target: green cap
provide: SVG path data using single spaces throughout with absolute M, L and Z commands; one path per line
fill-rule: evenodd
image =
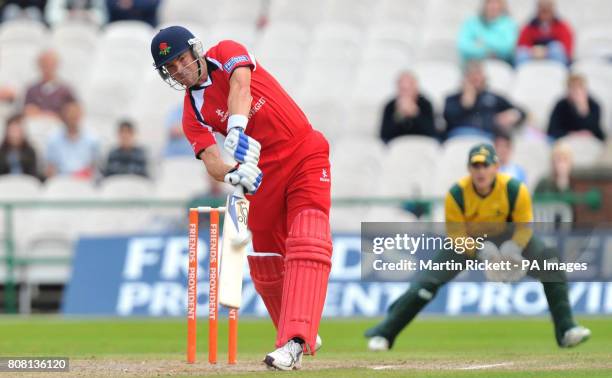
M 470 150 L 469 154 L 468 165 L 480 163 L 490 165 L 498 163 L 498 158 L 496 152 L 494 148 L 491 144 L 486 143 L 482 143 L 475 146 Z

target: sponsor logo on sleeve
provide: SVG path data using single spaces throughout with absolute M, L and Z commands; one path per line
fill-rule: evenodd
M 238 56 L 235 56 L 229 59 L 223 66 L 226 72 L 231 72 L 233 68 L 234 68 L 236 64 L 244 62 L 249 62 L 250 60 L 248 56 L 249 55 L 242 55 Z

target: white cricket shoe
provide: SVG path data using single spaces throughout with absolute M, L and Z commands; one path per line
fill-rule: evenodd
M 583 326 L 576 326 L 571 328 L 565 332 L 561 343 L 561 347 L 566 348 L 573 347 L 587 340 L 591 335 L 591 331 Z
M 368 349 L 371 351 L 377 352 L 381 351 L 385 351 L 389 350 L 389 341 L 385 338 L 381 336 L 374 336 L 369 339 L 368 344 Z
M 301 364 L 303 352 L 303 348 L 301 344 L 290 339 L 285 345 L 266 355 L 263 361 L 270 370 L 282 370 L 286 371 L 293 370 L 297 370 L 301 369 Z
M 315 352 L 319 350 L 320 349 L 322 345 L 322 341 L 321 337 L 317 334 L 314 348 Z M 307 350 L 303 353 L 306 355 L 312 355 L 308 349 L 305 349 Z

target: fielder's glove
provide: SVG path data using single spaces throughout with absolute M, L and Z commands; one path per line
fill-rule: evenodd
M 526 275 L 527 271 L 522 269 L 522 263 L 523 259 L 522 254 L 522 249 L 514 240 L 508 240 L 501 244 L 499 250 L 502 257 L 502 260 L 510 262 L 511 270 L 506 273 L 506 282 L 511 282 L 518 281 Z M 518 267 L 513 266 L 516 264 Z
M 256 166 L 259 161 L 261 146 L 259 142 L 245 134 L 243 128 L 237 127 L 233 127 L 229 131 L 225 139 L 224 146 L 225 150 L 239 163 L 251 163 Z
M 247 192 L 247 193 L 252 194 L 256 193 L 262 181 L 263 173 L 256 164 L 246 162 L 248 163 L 241 164 L 229 171 L 224 178 L 224 182 L 233 185 L 242 185 Z

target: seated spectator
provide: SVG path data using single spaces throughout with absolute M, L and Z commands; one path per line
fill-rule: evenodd
M 420 135 L 429 136 L 433 138 L 439 138 L 434 123 L 433 109 L 430 101 L 420 94 L 417 81 L 413 74 L 407 72 L 401 73 L 397 81 L 397 97 L 389 102 L 384 109 L 382 124 L 380 132 L 381 139 L 386 143 L 399 136 L 406 135 Z
M 460 92 L 448 97 L 445 102 L 444 117 L 447 123 L 446 138 L 462 135 L 478 135 L 492 138 L 494 133 L 498 130 L 510 132 L 512 128 L 520 124 L 525 118 L 525 112 L 512 104 L 505 98 L 489 91 L 486 85 L 486 77 L 481 63 L 477 61 L 471 61 L 466 65 L 462 87 Z
M 556 139 L 569 135 L 578 135 L 593 136 L 600 140 L 605 141 L 605 136 L 601 127 L 601 110 L 599 105 L 588 93 L 586 80 L 582 75 L 576 74 L 569 74 L 567 82 L 567 92 L 565 97 L 556 104 L 551 114 L 547 133 L 551 138 Z
M 81 21 L 98 25 L 102 25 L 106 23 L 108 18 L 106 7 L 105 0 L 48 0 L 45 10 L 45 15 L 48 23 L 53 26 L 66 21 Z
M 562 142 L 556 142 L 552 150 L 551 163 L 551 174 L 547 177 L 542 178 L 538 183 L 535 190 L 535 194 L 554 193 L 567 193 L 571 191 L 570 186 L 570 179 L 573 166 L 573 157 L 572 152 L 569 146 Z
M 41 22 L 43 21 L 43 12 L 47 0 L 2 0 L 0 3 L 0 7 L 1 21 L 4 22 L 17 19 L 28 19 Z
M 518 32 L 518 28 L 515 22 L 509 15 L 505 0 L 484 0 L 480 14 L 472 17 L 465 21 L 462 27 L 459 35 L 458 46 L 461 57 L 464 62 L 472 60 L 480 60 L 489 58 L 500 59 L 512 64 L 514 59 L 514 53 Z
M 60 81 L 57 76 L 58 64 L 58 58 L 57 53 L 53 50 L 46 50 L 39 55 L 38 64 L 41 74 L 41 80 L 36 84 L 31 87 L 26 91 L 24 112 L 27 117 L 47 117 L 60 118 L 60 114 L 63 107 L 67 104 L 75 101 L 75 97 L 70 87 Z
M 537 15 L 534 19 L 524 26 L 519 35 L 518 46 L 516 54 L 516 64 L 519 65 L 529 60 L 550 59 L 567 65 L 571 62 L 573 51 L 573 32 L 568 23 L 560 19 L 556 13 L 554 0 L 539 0 L 538 3 Z
M 46 177 L 51 177 L 57 175 L 71 175 L 75 177 L 88 179 L 94 176 L 98 157 L 99 145 L 98 139 L 86 130 L 82 129 L 81 122 L 82 114 L 80 105 L 76 102 L 72 102 L 64 105 L 61 113 L 64 124 L 64 129 L 58 131 L 49 138 L 47 149 Z
M 499 172 L 507 174 L 516 179 L 526 184 L 526 171 L 519 165 L 512 162 L 513 143 L 511 134 L 503 131 L 496 131 L 494 141 L 494 146 L 498 156 L 499 162 Z
M 26 138 L 22 115 L 18 114 L 9 117 L 6 122 L 4 133 L 4 138 L 0 146 L 0 175 L 7 174 L 25 174 L 38 177 L 37 162 L 36 152 Z
M 166 128 L 168 132 L 168 140 L 165 147 L 164 154 L 165 157 L 183 156 L 193 156 L 194 154 L 193 150 L 190 144 L 184 134 L 182 124 L 182 115 L 183 107 L 181 103 L 171 111 L 166 118 Z
M 128 121 L 122 121 L 119 125 L 118 133 L 119 145 L 109 153 L 107 163 L 104 172 L 105 177 L 118 174 L 133 174 L 148 177 L 147 162 L 147 157 L 143 147 L 136 145 L 135 140 L 135 132 L 133 124 Z
M 158 24 L 158 17 L 157 13 L 161 0 L 106 0 L 106 4 L 109 18 L 109 22 L 128 20 L 133 20 L 142 21 L 147 23 L 154 27 Z

